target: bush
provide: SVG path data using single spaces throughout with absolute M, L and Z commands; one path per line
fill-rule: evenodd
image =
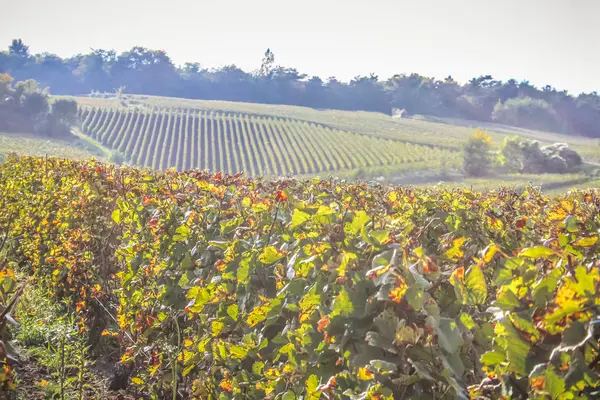
M 477 130 L 469 140 L 465 146 L 463 152 L 463 171 L 469 176 L 482 176 L 488 173 L 492 162 L 491 145 L 491 138 L 487 133 L 481 130 Z
M 577 152 L 569 148 L 567 144 L 563 143 L 556 143 L 552 145 L 541 147 L 539 141 L 535 141 L 529 142 L 517 137 L 505 138 L 499 156 L 499 161 L 501 165 L 511 172 L 532 173 L 565 173 L 571 171 L 582 163 L 582 158 Z
M 78 111 L 77 102 L 73 100 L 61 99 L 56 99 L 51 102 L 51 114 L 53 118 L 61 123 L 66 125 L 70 125 L 74 124 L 77 120 L 77 113 Z
M 127 157 L 122 153 L 117 151 L 112 151 L 108 161 L 114 164 L 121 165 L 127 161 Z
M 499 163 L 510 172 L 520 172 L 523 170 L 525 163 L 524 149 L 526 145 L 522 139 L 516 136 L 505 138 L 502 145 L 499 156 Z

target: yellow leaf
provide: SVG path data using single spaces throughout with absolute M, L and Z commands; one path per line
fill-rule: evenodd
M 398 276 L 396 280 L 396 287 L 390 290 L 388 297 L 394 302 L 399 303 L 401 302 L 407 289 L 407 285 L 402 277 Z
M 131 382 L 136 385 L 142 385 L 144 383 L 142 379 L 138 377 L 135 377 L 131 379 Z
M 454 240 L 453 243 L 452 247 L 448 250 L 446 251 L 444 255 L 448 258 L 454 261 L 457 261 L 464 256 L 464 250 L 462 249 L 463 245 L 466 240 L 466 238 L 462 237 Z
M 497 245 L 493 244 L 490 244 L 483 252 L 483 259 L 484 263 L 486 263 L 490 262 L 499 249 Z
M 574 246 L 585 247 L 590 247 L 595 244 L 598 240 L 598 237 L 593 236 L 595 237 L 591 237 L 581 238 L 576 240 L 572 243 Z
M 368 370 L 365 368 L 360 368 L 358 369 L 357 378 L 360 380 L 369 380 L 373 379 L 373 373 L 372 373 Z

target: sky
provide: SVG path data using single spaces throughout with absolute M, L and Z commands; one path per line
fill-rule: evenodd
M 313 0 L 294 1 L 284 0 L 52 0 L 0 0 L 0 47 L 7 48 L 13 38 L 22 38 L 33 53 L 48 52 L 65 57 L 99 48 L 123 51 L 137 45 L 166 51 L 177 65 L 193 60 L 208 68 L 234 64 L 247 71 L 256 70 L 267 47 L 274 51 L 276 64 L 296 68 L 303 73 L 327 78 L 333 76 L 346 81 L 358 75 L 377 74 L 382 80 L 398 73 L 418 73 L 439 78 L 451 75 L 462 83 L 473 77 L 488 74 L 497 79 L 527 80 L 538 86 L 550 85 L 574 93 L 600 91 L 600 1 L 594 0 Z

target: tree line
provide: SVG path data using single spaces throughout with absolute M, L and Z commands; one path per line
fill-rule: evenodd
M 8 73 L 17 80 L 35 79 L 43 86 L 49 86 L 55 94 L 78 95 L 113 92 L 120 88 L 128 93 L 212 100 L 221 100 L 305 106 L 315 108 L 374 111 L 389 114 L 419 114 L 441 117 L 463 118 L 483 121 L 504 123 L 527 128 L 547 130 L 569 134 L 600 137 L 600 97 L 596 92 L 573 95 L 564 90 L 560 91 L 549 85 L 539 88 L 527 81 L 497 80 L 489 75 L 481 75 L 461 84 L 449 76 L 443 79 L 428 77 L 416 73 L 395 75 L 384 81 L 374 74 L 356 77 L 348 82 L 343 82 L 333 77 L 324 80 L 316 76 L 309 77 L 296 69 L 276 65 L 273 51 L 267 49 L 260 67 L 247 73 L 233 64 L 209 69 L 196 62 L 188 62 L 181 66 L 175 65 L 166 52 L 137 46 L 120 54 L 113 50 L 93 49 L 87 54 L 78 54 L 65 59 L 50 53 L 32 54 L 22 40 L 14 39 L 6 51 L 0 52 L 0 72 Z

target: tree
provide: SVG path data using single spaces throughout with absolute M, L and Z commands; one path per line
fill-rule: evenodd
M 259 72 L 260 76 L 270 78 L 271 76 L 271 72 L 273 68 L 275 60 L 275 56 L 273 52 L 268 48 L 265 53 L 262 60 L 261 65 Z
M 469 139 L 463 150 L 463 171 L 469 176 L 483 176 L 487 174 L 491 166 L 492 161 L 491 146 L 491 137 L 485 132 L 478 129 Z
M 78 112 L 77 102 L 73 100 L 63 99 L 59 99 L 51 101 L 51 114 L 54 119 L 60 123 L 69 126 L 73 124 L 77 121 L 77 110 Z
M 48 136 L 64 136 L 70 134 L 70 126 L 77 121 L 77 103 L 72 100 L 55 100 L 49 105 L 49 95 L 47 90 L 42 90 L 36 81 L 30 80 L 19 82 L 12 87 L 13 78 L 7 74 L 0 74 L 0 130 L 35 133 Z
M 346 83 L 331 77 L 325 83 L 318 77 L 309 78 L 294 68 L 275 65 L 275 54 L 269 49 L 264 53 L 260 67 L 256 71 L 246 72 L 232 64 L 208 70 L 195 61 L 176 67 L 166 52 L 137 46 L 119 54 L 112 50 L 93 49 L 87 54 L 78 54 L 66 59 L 47 53 L 32 55 L 21 39 L 14 39 L 6 51 L 0 51 L 0 73 L 8 73 L 18 81 L 34 79 L 44 86 L 52 86 L 53 93 L 79 95 L 94 91 L 111 92 L 121 86 L 127 86 L 128 93 L 205 99 L 301 105 L 311 107 L 350 110 L 369 110 L 390 113 L 392 109 L 405 110 L 407 115 L 416 114 L 499 122 L 522 127 L 558 131 L 562 133 L 600 137 L 600 96 L 595 92 L 573 96 L 566 91 L 560 91 L 549 85 L 538 88 L 526 81 L 509 80 L 504 82 L 495 79 L 490 75 L 480 75 L 461 85 L 450 76 L 440 80 L 418 74 L 397 74 L 382 82 L 375 75 L 359 76 Z M 11 99 L 21 98 L 19 94 Z
M 352 93 L 351 98 L 351 108 L 369 111 L 375 111 L 387 113 L 390 113 L 389 105 L 382 87 L 378 82 L 378 78 L 376 74 L 371 74 L 368 76 L 357 76 L 349 83 L 349 88 Z
M 512 98 L 503 103 L 498 102 L 494 108 L 491 118 L 495 121 L 511 125 L 543 130 L 560 130 L 560 125 L 555 111 L 547 102 L 541 99 L 534 99 L 530 97 L 524 97 L 520 98 Z
M 15 56 L 24 58 L 29 57 L 29 46 L 25 45 L 23 41 L 20 39 L 13 39 L 11 44 L 8 49 L 9 49 L 9 54 Z
M 11 95 L 12 95 L 11 86 L 14 79 L 8 74 L 0 74 L 0 104 L 7 103 L 12 100 Z

